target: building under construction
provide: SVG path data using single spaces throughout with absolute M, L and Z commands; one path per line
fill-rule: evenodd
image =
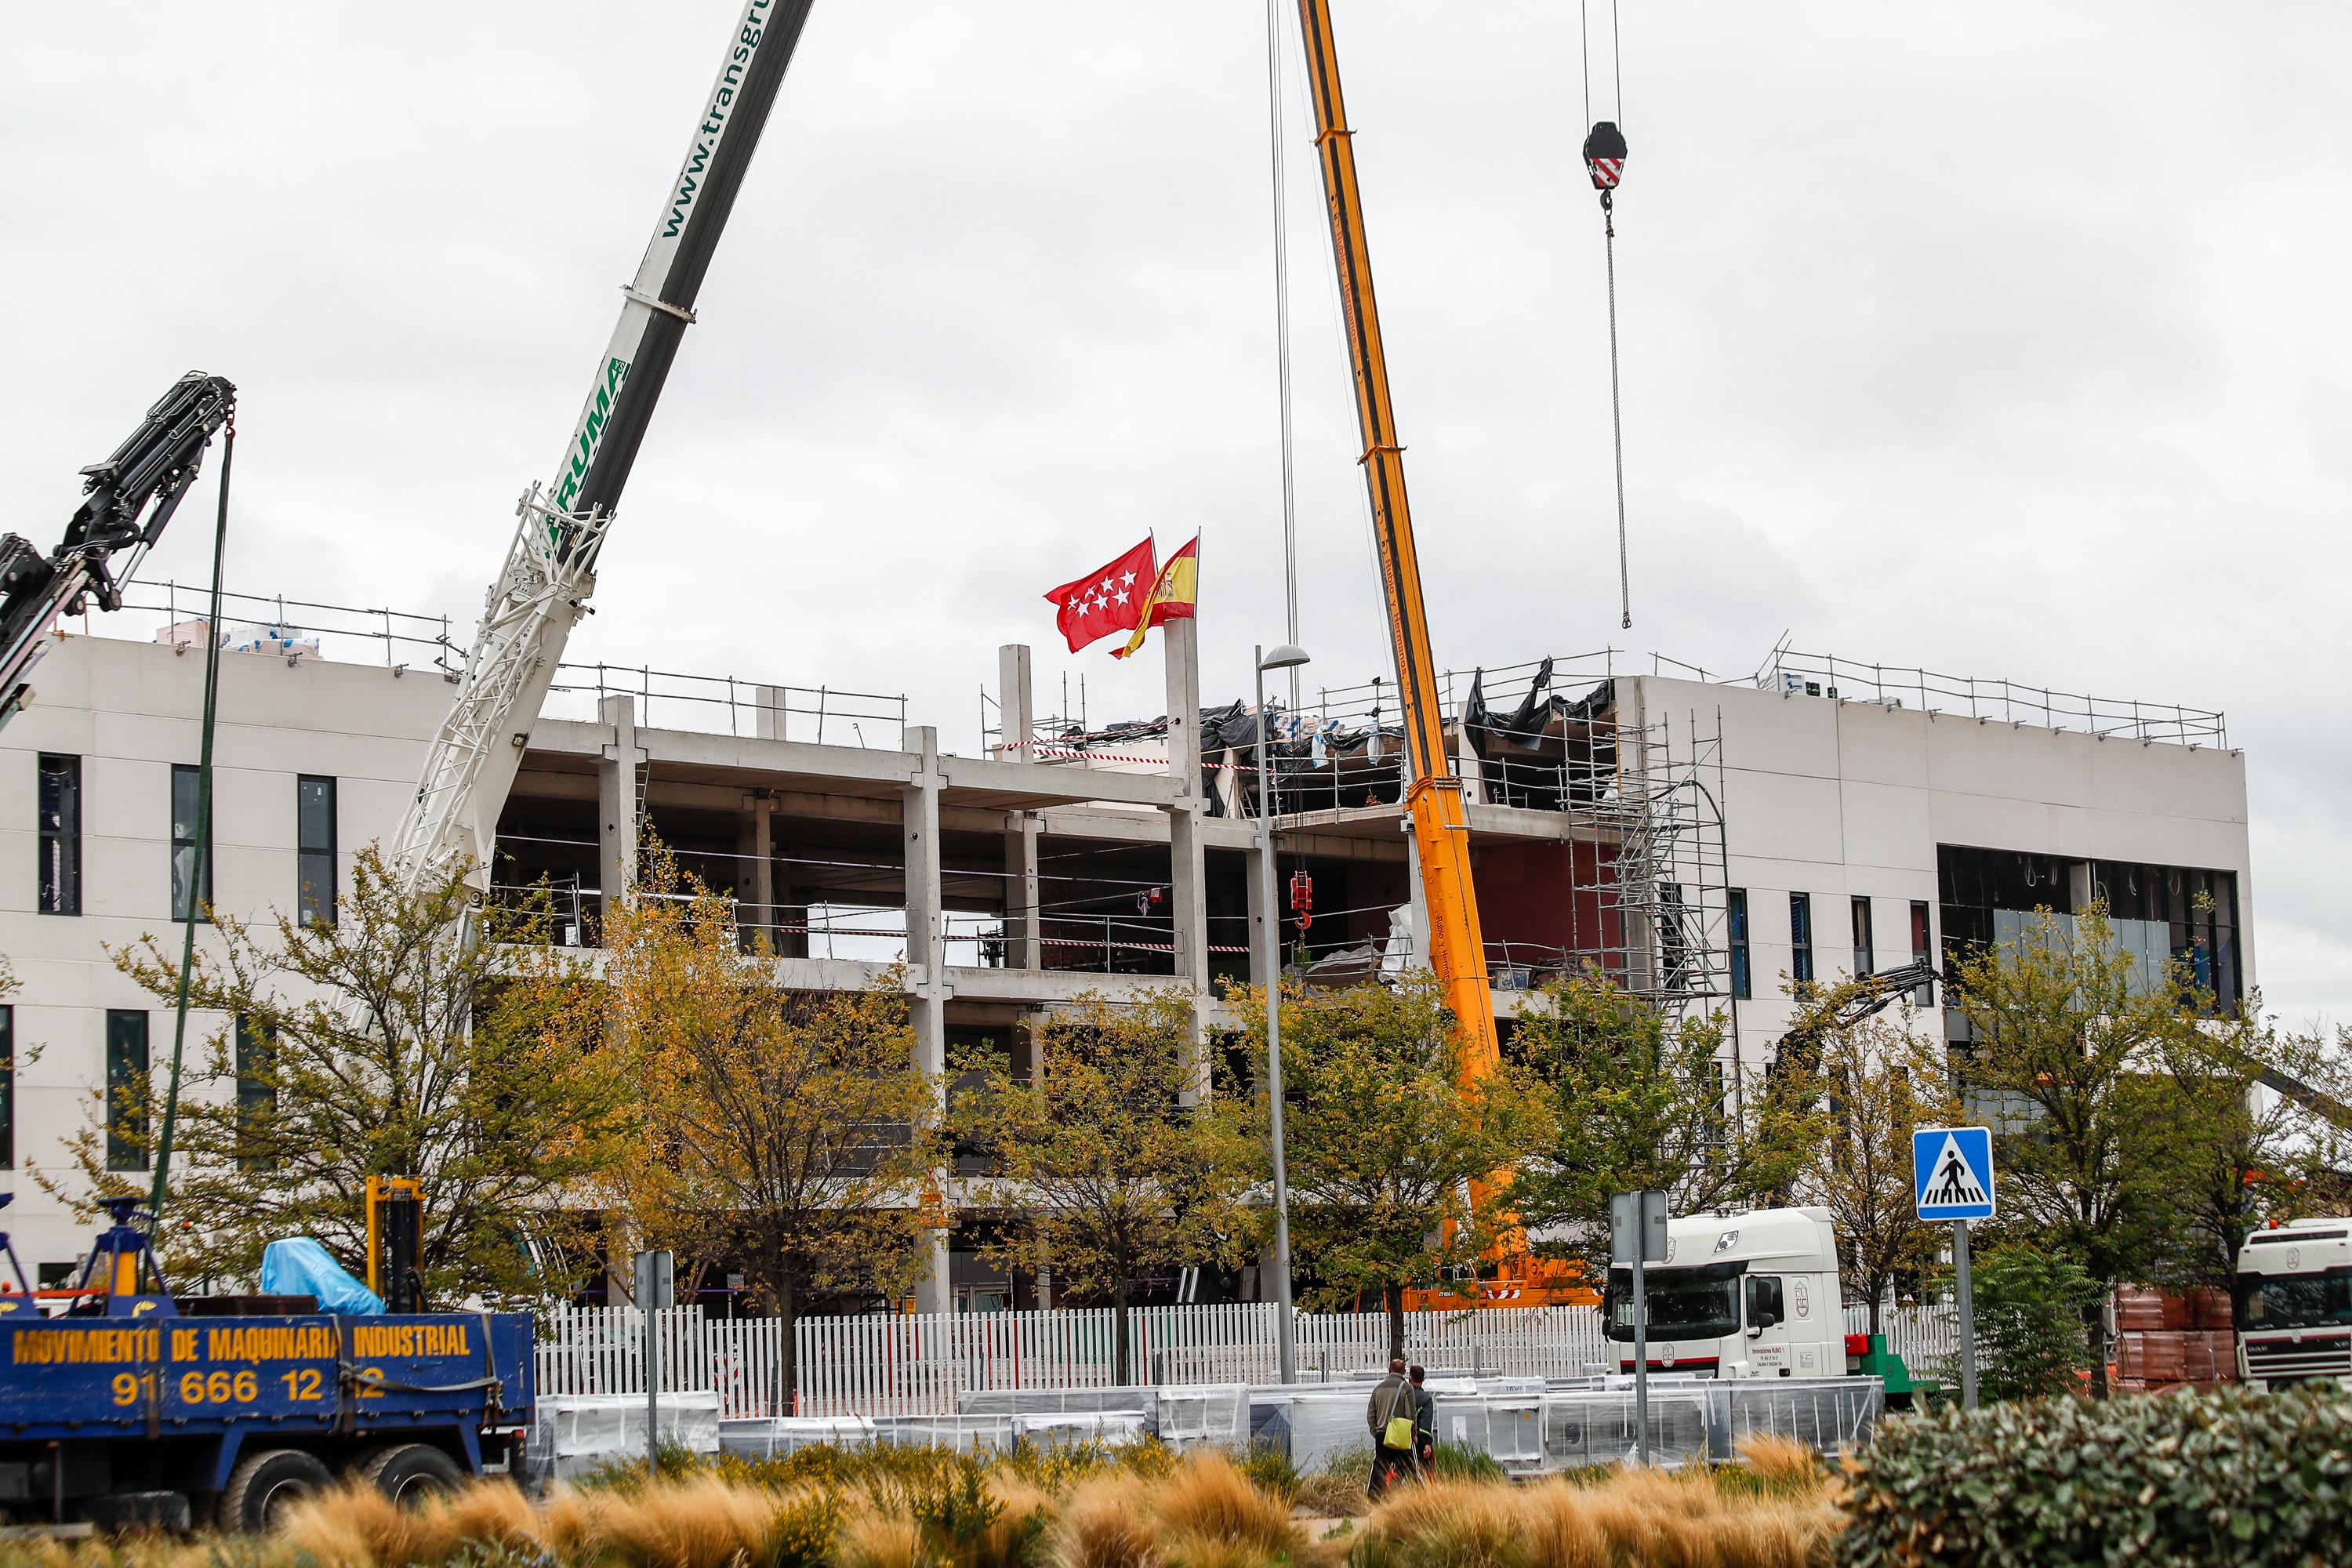
M 1168 641 L 1168 703 L 1157 718 L 1091 728 L 1037 713 L 1028 649 L 998 649 L 982 732 L 944 740 L 899 698 L 746 679 L 564 665 L 528 740 L 499 822 L 495 887 L 554 886 L 566 942 L 596 943 L 605 899 L 628 885 L 649 838 L 734 901 L 749 948 L 764 934 L 778 985 L 812 991 L 902 984 L 924 1068 L 938 1073 L 965 1043 L 1023 1044 L 1022 1021 L 1088 991 L 1116 999 L 1171 984 L 1196 989 L 1213 1024 L 1220 980 L 1265 977 L 1257 938 L 1271 921 L 1285 962 L 1318 984 L 1392 975 L 1415 960 L 1416 889 L 1396 715 L 1379 681 L 1266 709 L 1198 689 L 1191 623 Z M 1890 967 L 2013 928 L 2028 910 L 2106 903 L 2134 951 L 2189 959 L 2225 1002 L 2253 985 L 2244 769 L 2219 715 L 1786 653 L 1738 678 L 1606 651 L 1442 678 L 1448 752 L 1463 781 L 1496 1026 L 1503 1034 L 1546 979 L 1590 966 L 1665 1008 L 1724 1011 L 1726 1074 L 1759 1071 L 1790 1019 L 1786 984 Z M 25 1173 L 69 1169 L 66 1141 L 120 1106 L 106 1093 L 168 1051 L 171 1015 L 113 967 L 107 952 L 171 922 L 190 857 L 205 628 L 162 603 L 57 642 L 43 667 L 41 700 L 0 733 L 0 939 L 22 986 L 0 1014 L 14 1237 L 55 1279 L 76 1258 L 82 1227 Z M 395 831 L 450 699 L 446 627 L 413 617 L 251 600 L 222 660 L 210 902 L 240 917 L 298 910 L 331 920 L 354 850 Z M 1034 1305 L 1035 1285 L 993 1277 L 948 1233 L 919 1305 Z M 1260 792 L 1270 795 L 1279 909 L 1255 896 Z M 1263 722 L 1273 762 L 1261 778 L 1254 753 Z M 1254 1296 L 1252 1269 L 1222 1288 Z

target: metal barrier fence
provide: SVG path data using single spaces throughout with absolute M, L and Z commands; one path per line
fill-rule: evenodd
M 783 1327 L 780 1318 L 712 1319 L 693 1306 L 658 1313 L 664 1388 L 716 1391 L 723 1418 L 953 1415 L 968 1408 L 969 1395 L 986 1391 L 1112 1389 L 1125 1384 L 1275 1384 L 1276 1307 L 1268 1302 L 1138 1308 L 1132 1311 L 1131 1379 L 1117 1375 L 1115 1311 L 1107 1310 L 805 1318 L 794 1325 L 798 1392 L 783 1386 Z M 1614 1368 L 1618 1358 L 1595 1308 L 1558 1307 L 1407 1313 L 1406 1354 L 1437 1371 L 1472 1376 L 1568 1381 Z M 549 1315 L 537 1353 L 540 1391 L 561 1395 L 643 1394 L 643 1317 L 634 1309 L 557 1309 Z M 1310 1382 L 1345 1381 L 1381 1372 L 1388 1358 L 1384 1313 L 1300 1314 L 1296 1317 L 1300 1375 Z M 1883 1315 L 1891 1347 L 1916 1370 L 1937 1372 L 1957 1352 L 1948 1308 L 1890 1308 Z M 1865 1310 L 1848 1308 L 1847 1331 L 1864 1331 Z

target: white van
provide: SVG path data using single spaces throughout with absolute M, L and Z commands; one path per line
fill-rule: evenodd
M 1835 1237 L 1829 1211 L 1817 1206 L 1669 1218 L 1667 1260 L 1644 1267 L 1648 1320 L 1647 1362 L 1651 1372 L 1724 1377 L 1835 1377 L 1847 1373 L 1846 1345 Z M 1607 1336 L 1619 1345 L 1618 1369 L 1633 1372 L 1633 1321 L 1630 1268 L 1611 1269 L 1606 1302 Z

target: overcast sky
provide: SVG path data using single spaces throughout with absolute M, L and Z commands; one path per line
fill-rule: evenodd
M 2352 121 L 2344 88 L 2352 13 L 2342 5 L 1625 4 L 1619 261 L 1635 629 L 1617 629 L 1600 218 L 1576 157 L 1585 115 L 1573 5 L 1338 0 L 1339 40 L 1441 668 L 1618 646 L 1746 672 L 1780 637 L 1845 657 L 2224 710 L 2250 766 L 2260 978 L 2287 1020 L 2352 1016 L 2346 716 Z M 1202 529 L 1206 699 L 1245 690 L 1249 644 L 1282 635 L 1264 7 L 1255 0 L 1114 5 L 1076 0 L 819 0 L 634 477 L 574 657 L 897 693 L 966 750 L 1000 641 L 1034 643 L 1045 706 L 1083 669 L 1093 718 L 1160 712 L 1158 660 L 1064 656 L 1039 594 L 1156 530 L 1164 549 Z M 197 365 L 242 387 L 232 588 L 472 616 L 509 537 L 515 495 L 552 470 L 718 60 L 737 0 L 411 1 L 394 8 L 223 3 L 205 6 L 0 8 L 0 523 L 49 543 L 95 461 L 178 373 Z M 1286 37 L 1303 627 L 1322 680 L 1365 680 L 1387 658 L 1295 38 Z M 205 529 L 183 521 L 149 574 L 201 580 Z

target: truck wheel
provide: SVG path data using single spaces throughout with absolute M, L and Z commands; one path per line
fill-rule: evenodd
M 352 1471 L 355 1478 L 375 1488 L 387 1499 L 404 1507 L 413 1507 L 428 1497 L 448 1493 L 459 1488 L 467 1480 L 465 1470 L 444 1451 L 425 1443 L 390 1445 L 367 1455 Z
M 264 1449 L 243 1458 L 230 1475 L 217 1504 L 216 1522 L 224 1531 L 264 1532 L 278 1526 L 293 1505 L 332 1486 L 332 1476 L 317 1458 L 296 1449 Z

